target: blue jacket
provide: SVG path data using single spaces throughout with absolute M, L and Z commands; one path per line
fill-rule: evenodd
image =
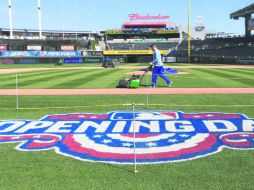
M 154 66 L 163 66 L 163 64 L 160 52 L 158 49 L 156 49 L 153 54 L 153 59 L 152 64 L 153 62 Z

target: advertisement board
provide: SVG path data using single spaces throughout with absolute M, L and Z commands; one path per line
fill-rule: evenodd
M 170 16 L 166 15 L 151 15 L 147 14 L 145 15 L 141 15 L 137 13 L 133 13 L 128 15 L 131 22 L 132 21 L 136 21 L 135 22 L 140 21 L 144 21 L 153 20 L 151 21 L 158 20 L 166 20 L 170 18 Z
M 176 30 L 159 30 L 158 29 L 157 34 L 175 34 L 180 33 Z
M 39 58 L 38 61 L 39 64 L 54 64 L 58 63 L 63 59 L 61 58 Z
M 107 29 L 106 34 L 113 35 L 123 34 L 123 31 L 121 30 L 108 30 Z
M 176 57 L 164 57 L 162 58 L 163 62 L 168 63 L 175 63 L 176 61 Z
M 62 45 L 61 48 L 61 50 L 66 51 L 74 51 L 75 49 L 76 48 L 72 45 Z
M 38 52 L 30 51 L 2 51 L 2 57 L 36 57 L 36 53 Z
M 248 29 L 250 30 L 254 30 L 254 19 L 250 19 L 248 23 Z
M 8 46 L 4 44 L 0 44 L 0 51 L 7 51 L 8 47 Z
M 2 57 L 81 57 L 81 51 L 2 51 Z
M 38 64 L 38 63 L 37 59 L 33 58 L 19 58 L 21 59 L 16 59 L 16 63 L 19 64 Z
M 27 50 L 30 51 L 41 51 L 41 49 L 42 49 L 40 45 L 29 45 L 28 47 L 27 45 Z
M 85 58 L 84 59 L 84 63 L 102 63 L 103 62 L 103 58 L 101 57 L 87 57 Z
M 14 59 L 0 58 L 0 63 L 3 64 L 14 64 L 15 63 L 15 59 Z
M 102 57 L 103 55 L 103 51 L 81 51 L 81 55 L 85 57 Z
M 71 64 L 76 64 L 83 63 L 83 58 L 64 58 L 64 63 Z
M 77 57 L 81 56 L 81 51 L 41 51 L 38 53 L 38 57 Z
M 152 55 L 153 53 L 153 51 L 151 50 L 107 50 L 102 52 L 104 53 L 102 54 L 107 55 Z M 160 50 L 161 55 L 162 54 L 166 54 L 167 52 L 167 50 Z

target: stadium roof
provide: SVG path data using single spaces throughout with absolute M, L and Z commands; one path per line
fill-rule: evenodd
M 64 30 L 44 30 L 41 32 L 46 33 L 68 33 L 66 34 L 71 33 L 69 34 L 73 33 L 72 34 L 76 33 L 81 34 L 86 34 L 90 33 L 90 34 L 94 33 L 93 34 L 97 32 L 87 31 L 80 31 L 66 30 L 62 31 Z M 13 29 L 14 32 L 20 32 L 35 33 L 35 32 L 37 33 L 40 31 L 36 29 Z M 0 31 L 4 31 L 8 32 L 11 30 L 7 28 L 0 28 Z
M 237 11 L 230 14 L 230 18 L 233 19 L 239 19 L 239 17 L 245 17 L 250 14 L 254 13 L 254 3 Z

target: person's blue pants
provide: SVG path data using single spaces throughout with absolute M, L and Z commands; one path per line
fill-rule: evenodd
M 155 87 L 156 85 L 158 76 L 159 76 L 167 82 L 167 84 L 171 83 L 170 79 L 165 75 L 164 74 L 164 70 L 163 66 L 154 66 L 152 74 L 152 86 Z

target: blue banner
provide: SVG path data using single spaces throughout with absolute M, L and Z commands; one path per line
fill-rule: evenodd
M 77 57 L 82 56 L 81 53 L 81 51 L 39 51 L 38 53 L 38 57 Z
M 36 57 L 37 52 L 35 51 L 2 51 L 2 57 Z
M 83 58 L 64 58 L 64 63 L 73 64 L 83 63 Z
M 82 56 L 81 51 L 2 51 L 2 57 L 80 57 Z

